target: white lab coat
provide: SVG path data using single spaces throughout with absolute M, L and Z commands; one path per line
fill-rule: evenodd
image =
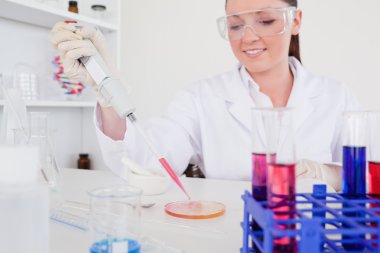
M 182 173 L 190 162 L 199 165 L 207 178 L 246 180 L 250 180 L 251 176 L 251 120 L 250 109 L 257 106 L 244 86 L 238 66 L 232 71 L 199 81 L 177 94 L 162 117 L 151 120 L 144 128 L 161 154 L 166 157 L 168 161 L 178 174 Z M 295 77 L 293 86 L 287 106 L 295 108 L 294 115 L 294 122 L 296 133 L 296 153 L 297 159 L 309 159 L 321 162 L 331 162 L 341 161 L 341 146 L 342 112 L 349 110 L 357 110 L 360 106 L 355 98 L 344 85 L 330 79 L 314 75 L 308 72 L 304 68 L 295 58 L 291 57 L 289 61 Z M 139 135 L 133 125 L 128 124 L 124 141 L 113 141 L 102 133 L 100 123 L 95 116 L 99 141 L 104 160 L 109 168 L 122 177 L 127 177 L 126 171 L 120 160 L 124 154 L 146 167 L 161 169 L 159 164 Z

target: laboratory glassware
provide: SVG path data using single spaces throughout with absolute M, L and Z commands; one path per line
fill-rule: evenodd
M 107 8 L 105 5 L 96 4 L 91 6 L 92 14 L 93 17 L 98 19 L 103 20 L 105 17 L 106 12 Z
M 295 186 L 295 165 L 296 161 L 295 140 L 295 135 L 293 125 L 293 120 L 292 116 L 293 110 L 289 108 L 263 108 L 262 113 L 264 135 L 267 158 L 268 173 L 267 178 L 267 194 L 268 206 L 274 213 L 275 220 L 284 220 L 293 219 L 296 213 L 295 196 L 296 191 Z M 286 237 L 275 239 L 273 243 L 274 252 L 297 252 L 297 242 L 295 238 Z M 278 227 L 287 230 L 295 230 L 294 224 L 283 224 Z
M 348 198 L 358 198 L 366 193 L 366 164 L 367 142 L 367 126 L 366 113 L 359 111 L 348 111 L 343 114 L 344 121 L 343 132 L 343 164 L 342 183 L 343 193 Z M 352 243 L 341 243 L 346 250 L 362 251 L 363 245 Z M 343 212 L 344 215 L 348 217 L 361 217 L 361 212 Z M 345 236 L 341 237 L 345 240 L 355 241 L 360 239 L 353 236 Z M 343 208 L 349 208 L 351 207 L 349 203 L 344 203 Z
M 380 199 L 380 111 L 370 111 L 367 113 L 368 133 L 368 172 L 369 194 L 371 194 L 373 198 Z M 374 203 L 370 205 L 373 208 L 379 208 L 379 205 Z M 378 223 L 373 222 L 370 224 L 374 227 L 377 227 Z M 378 236 L 372 236 L 372 239 L 378 239 Z M 379 214 L 379 212 L 376 213 Z
M 39 97 L 39 89 L 38 78 L 36 73 L 34 69 L 30 66 L 24 63 L 19 63 L 15 65 L 13 72 L 13 87 L 20 90 L 22 95 L 21 95 L 23 100 L 37 100 Z
M 39 161 L 37 148 L 25 145 L 5 145 L 0 147 L 0 160 L 2 164 L 0 170 L 0 208 L 1 212 L 0 219 L 0 224 L 1 252 L 24 253 L 24 252 L 37 253 L 49 253 L 49 222 L 48 215 L 49 201 L 48 188 L 46 184 L 42 184 L 39 180 Z
M 380 194 L 380 111 L 371 111 L 367 113 L 368 131 L 369 136 L 368 141 L 368 159 L 369 175 L 368 173 L 369 179 L 369 194 Z
M 70 12 L 77 13 L 79 12 L 78 6 L 78 2 L 76 1 L 69 1 L 68 11 Z
M 251 175 L 252 191 L 252 197 L 258 201 L 262 201 L 267 200 L 267 174 L 268 170 L 266 140 L 265 141 L 266 135 L 264 123 L 265 123 L 264 118 L 265 114 L 267 111 L 266 109 L 254 108 L 251 114 L 252 123 L 251 130 L 251 155 L 252 171 Z M 254 220 L 251 225 L 253 231 L 261 231 L 262 229 Z M 268 154 L 268 159 L 270 160 L 274 158 L 275 154 Z M 253 245 L 255 252 L 258 252 L 258 249 L 255 244 Z
M 344 112 L 343 149 L 343 193 L 349 195 L 366 194 L 366 152 L 367 140 L 366 113 L 358 111 Z
M 95 189 L 89 192 L 90 200 L 90 223 L 92 238 L 92 244 L 90 247 L 90 253 L 109 253 L 113 252 L 138 253 L 140 252 L 140 223 L 142 190 L 138 188 L 125 185 L 115 186 Z
M 221 203 L 213 201 L 179 201 L 175 202 L 172 202 L 165 205 L 165 212 L 170 215 L 175 217 L 189 219 L 206 219 L 215 218 L 221 216 L 225 213 L 225 205 Z
M 252 111 L 252 121 L 251 144 L 251 152 L 252 172 L 251 176 L 252 190 L 252 195 L 255 199 L 259 201 L 267 199 L 267 156 L 266 139 L 265 141 L 266 134 L 264 124 L 264 117 L 267 110 L 265 109 L 254 108 Z
M 91 169 L 91 162 L 89 158 L 89 154 L 84 153 L 80 153 L 82 154 L 79 154 L 79 157 L 77 161 L 77 168 L 80 169 L 87 169 L 87 170 Z
M 30 145 L 34 145 L 38 147 L 40 156 L 41 172 L 44 178 L 48 183 L 52 190 L 57 190 L 59 184 L 60 174 L 59 167 L 57 163 L 51 139 L 49 134 L 48 121 L 49 112 L 30 112 L 30 135 L 28 143 Z
M 5 102 L 3 110 L 3 118 L 1 122 L 0 142 L 11 144 L 25 144 L 29 136 L 29 129 L 27 117 L 27 113 L 26 106 L 22 98 L 21 91 L 16 88 L 6 88 L 4 84 L 1 81 L 1 76 L 0 78 L 0 90 L 2 91 Z

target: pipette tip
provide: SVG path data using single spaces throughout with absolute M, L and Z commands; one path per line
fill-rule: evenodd
M 190 196 L 185 189 L 178 177 L 173 170 L 169 164 L 164 157 L 162 157 L 158 160 L 173 180 L 180 188 L 184 193 L 187 196 L 188 200 L 191 200 Z
M 161 156 L 156 150 L 146 134 L 144 132 L 139 125 L 135 116 L 133 113 L 131 113 L 127 115 L 128 119 L 132 122 L 147 144 L 154 155 L 156 156 L 160 163 L 164 168 L 171 178 L 183 192 L 187 197 L 189 201 L 190 199 L 191 201 L 190 195 L 187 193 L 180 180 L 171 167 L 164 157 Z

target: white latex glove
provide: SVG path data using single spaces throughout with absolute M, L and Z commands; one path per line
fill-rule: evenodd
M 125 167 L 129 171 L 128 175 L 126 179 L 130 185 L 142 189 L 145 195 L 155 195 L 160 194 L 166 191 L 171 181 L 167 174 L 162 175 L 151 171 L 157 171 L 157 169 L 147 169 L 142 167 L 134 161 L 127 157 L 123 157 L 122 162 Z
M 91 86 L 96 93 L 100 105 L 104 106 L 108 106 L 103 97 L 99 94 L 97 86 L 92 78 L 83 65 L 77 60 L 80 58 L 86 56 L 91 56 L 96 54 L 97 50 L 112 73 L 113 77 L 118 77 L 118 74 L 116 66 L 107 47 L 105 38 L 99 30 L 93 27 L 85 26 L 79 29 L 73 24 L 69 24 L 62 22 L 58 22 L 53 28 L 51 32 L 52 34 L 50 41 L 58 51 L 61 58 L 65 73 L 70 79 L 78 81 Z
M 333 187 L 337 192 L 341 191 L 342 187 L 342 166 L 335 164 L 321 164 L 315 161 L 313 161 L 304 159 L 297 162 L 296 167 L 296 179 L 314 179 L 322 181 Z

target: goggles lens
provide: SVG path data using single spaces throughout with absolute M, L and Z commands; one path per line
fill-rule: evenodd
M 247 28 L 251 29 L 257 36 L 264 37 L 273 36 L 281 34 L 285 32 L 290 26 L 294 17 L 295 7 L 288 7 L 286 8 L 275 9 L 271 8 L 259 10 L 247 11 L 232 14 L 222 17 L 217 20 L 219 32 L 222 37 L 226 39 L 233 40 L 239 40 L 243 37 L 245 32 Z

